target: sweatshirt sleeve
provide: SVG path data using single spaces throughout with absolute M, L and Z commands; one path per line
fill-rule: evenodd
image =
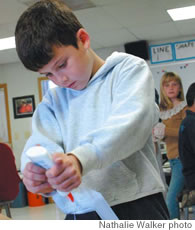
M 154 93 L 154 85 L 152 76 L 148 66 L 143 60 L 133 66 L 126 62 L 118 74 L 117 80 L 115 82 L 113 92 L 113 99 L 111 112 L 108 118 L 103 125 L 103 126 L 93 131 L 83 138 L 78 147 L 71 151 L 80 161 L 83 167 L 83 175 L 91 170 L 106 167 L 119 160 L 125 159 L 137 151 L 142 149 L 151 135 L 153 125 L 158 121 L 158 110 L 155 104 Z
M 60 128 L 55 116 L 54 112 L 52 108 L 52 101 L 49 94 L 47 94 L 43 99 L 43 100 L 38 106 L 32 118 L 32 134 L 26 143 L 26 144 L 23 151 L 21 159 L 21 171 L 23 171 L 25 166 L 30 160 L 26 155 L 26 151 L 31 147 L 36 145 L 40 145 L 44 147 L 48 150 L 49 153 L 58 152 L 64 152 L 62 137 Z

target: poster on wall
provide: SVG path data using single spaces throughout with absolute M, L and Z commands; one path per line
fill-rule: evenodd
M 35 109 L 35 104 L 34 95 L 31 95 L 27 96 L 17 97 L 13 98 L 13 105 L 14 117 L 15 119 L 20 118 L 30 117 L 32 116 Z
M 185 41 L 175 42 L 174 44 L 174 48 L 176 62 L 177 61 L 190 59 L 194 59 L 195 57 L 195 40 L 187 40 L 189 41 Z
M 174 55 L 173 50 L 172 43 L 165 43 L 167 44 L 151 45 L 150 48 L 150 56 L 151 64 L 155 64 L 160 63 L 173 61 L 174 59 Z

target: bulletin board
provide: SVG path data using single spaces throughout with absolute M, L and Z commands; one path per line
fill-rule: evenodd
M 166 72 L 174 72 L 180 76 L 181 77 L 184 90 L 184 94 L 186 94 L 188 88 L 194 81 L 195 83 L 195 60 L 191 61 L 190 60 L 188 61 L 178 62 L 174 62 L 161 64 L 151 65 L 150 68 L 153 74 L 156 89 L 160 92 L 160 82 L 162 75 Z

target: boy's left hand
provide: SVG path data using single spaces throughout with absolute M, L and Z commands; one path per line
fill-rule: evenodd
M 81 179 L 82 167 L 79 160 L 78 161 L 77 157 L 72 154 L 55 153 L 53 156 L 54 166 L 48 170 L 47 169 L 46 176 L 48 177 L 48 181 L 51 186 L 56 189 L 62 191 L 66 192 L 70 192 L 73 189 L 78 187 L 81 183 Z

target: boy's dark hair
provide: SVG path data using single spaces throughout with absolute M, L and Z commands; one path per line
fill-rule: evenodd
M 189 86 L 186 96 L 187 105 L 190 107 L 195 103 L 195 83 L 193 83 Z
M 62 1 L 56 0 L 41 0 L 36 3 L 27 9 L 20 17 L 17 23 L 15 31 L 16 47 L 17 52 L 20 59 L 26 68 L 33 71 L 37 71 L 45 65 L 51 60 L 53 56 L 52 49 L 53 45 L 61 46 L 62 45 L 72 45 L 76 48 L 78 48 L 76 35 L 78 30 L 83 27 L 80 23 L 76 17 L 72 12 Z

